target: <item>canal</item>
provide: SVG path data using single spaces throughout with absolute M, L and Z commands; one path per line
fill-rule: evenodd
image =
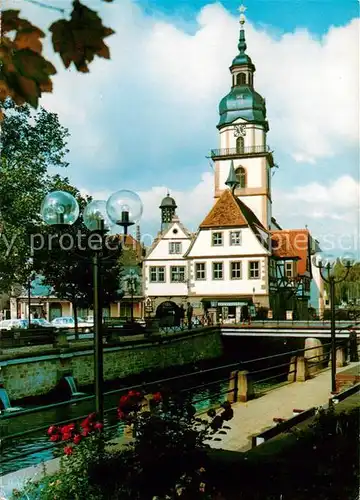
M 226 399 L 229 386 L 229 380 L 232 369 L 232 363 L 245 363 L 241 369 L 260 370 L 259 374 L 253 377 L 254 384 L 257 396 L 277 385 L 286 382 L 288 368 L 284 367 L 277 368 L 277 364 L 285 364 L 290 362 L 290 356 L 286 356 L 286 352 L 299 346 L 289 345 L 285 342 L 267 343 L 266 351 L 269 359 L 252 362 L 248 361 L 264 355 L 264 349 L 260 342 L 255 346 L 253 341 L 236 339 L 230 341 L 224 341 L 224 357 L 208 362 L 199 363 L 184 370 L 174 368 L 171 372 L 162 373 L 163 377 L 150 374 L 146 381 L 149 385 L 149 392 L 170 387 L 174 393 L 181 393 L 186 397 L 187 401 L 193 403 L 198 412 L 205 411 L 211 407 L 217 405 Z M 63 406 L 51 407 L 35 413 L 25 414 L 6 419 L 0 417 L 1 456 L 0 471 L 1 475 L 54 458 L 53 449 L 35 451 L 40 448 L 50 446 L 49 440 L 46 432 L 47 427 L 57 422 L 81 418 L 94 411 L 95 400 L 78 401 L 74 400 L 67 401 Z M 125 392 L 125 388 L 144 383 L 144 378 L 134 377 L 130 380 L 122 380 L 114 381 L 106 389 L 109 393 L 104 397 L 105 417 L 105 426 L 111 426 L 114 437 L 121 437 L 124 430 L 123 424 L 117 420 L 115 409 L 121 395 Z M 271 371 L 265 373 L 265 378 L 271 374 L 272 379 L 263 381 L 264 374 L 260 371 L 269 366 Z M 278 352 L 283 351 L 286 357 L 277 360 L 271 355 Z M 36 429 L 40 430 L 22 435 L 22 433 Z M 33 405 L 27 405 L 23 408 L 29 409 Z M 20 434 L 10 439 L 5 437 Z M 161 377 L 163 382 L 156 383 Z

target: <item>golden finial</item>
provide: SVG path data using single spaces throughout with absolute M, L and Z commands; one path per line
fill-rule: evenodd
M 242 4 L 239 8 L 240 16 L 239 23 L 242 25 L 244 25 L 245 21 L 245 17 L 244 12 L 248 9 Z

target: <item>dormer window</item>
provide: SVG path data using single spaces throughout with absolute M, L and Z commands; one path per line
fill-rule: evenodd
M 241 188 L 245 188 L 246 186 L 246 172 L 244 167 L 240 167 L 235 170 L 236 175 L 236 178 L 238 182 L 238 187 Z
M 246 83 L 246 73 L 238 73 L 236 77 L 236 85 L 240 86 L 241 85 L 245 85 Z

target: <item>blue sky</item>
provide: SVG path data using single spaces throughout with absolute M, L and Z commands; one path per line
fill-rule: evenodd
M 238 28 L 238 2 L 211 3 L 195 0 L 190 2 L 114 0 L 113 4 L 88 0 L 87 5 L 100 12 L 105 24 L 117 31 L 108 41 L 111 51 L 111 61 L 97 60 L 91 65 L 91 74 L 84 75 L 62 69 L 60 61 L 47 45 L 47 52 L 59 70 L 54 80 L 54 92 L 41 100 L 45 108 L 56 111 L 71 134 L 68 176 L 77 187 L 98 197 L 106 197 L 115 190 L 126 188 L 138 191 L 145 203 L 142 231 L 153 234 L 159 229 L 159 205 L 168 188 L 177 197 L 179 217 L 193 231 L 212 204 L 213 189 L 212 170 L 206 157 L 210 150 L 218 147 L 217 121 L 219 100 L 230 90 L 229 64 L 237 52 Z M 268 138 L 279 167 L 273 178 L 273 213 L 284 227 L 309 227 L 320 239 L 331 234 L 338 242 L 340 235 L 353 234 L 353 247 L 357 246 L 359 215 L 359 123 L 359 2 L 350 0 L 334 1 L 248 0 L 246 14 L 247 51 L 256 65 L 255 88 L 266 98 L 270 130 Z M 17 0 L 15 6 L 45 29 L 58 13 Z M 52 0 L 52 6 L 71 7 L 69 0 Z

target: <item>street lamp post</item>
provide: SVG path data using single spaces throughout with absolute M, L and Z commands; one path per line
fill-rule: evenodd
M 335 394 L 336 392 L 336 341 L 335 318 L 335 286 L 345 280 L 350 270 L 351 266 L 351 262 L 349 261 L 345 264 L 346 271 L 343 277 L 336 279 L 332 271 L 332 265 L 329 261 L 325 266 L 321 260 L 315 265 L 319 268 L 321 277 L 325 282 L 329 284 L 330 298 L 330 308 L 331 330 L 331 392 Z
M 123 278 L 127 286 L 127 288 L 130 294 L 131 300 L 131 323 L 135 322 L 134 321 L 134 295 L 136 292 L 137 287 L 140 283 L 140 278 L 138 274 L 133 270 L 130 270 L 129 274 L 127 275 Z
M 140 198 L 136 193 L 126 190 L 122 190 L 111 195 L 107 202 L 102 200 L 93 200 L 85 207 L 82 218 L 85 225 L 92 235 L 97 235 L 96 244 L 90 236 L 91 243 L 89 247 L 93 252 L 92 264 L 93 268 L 94 346 L 95 384 L 96 411 L 100 419 L 103 420 L 104 409 L 103 402 L 103 343 L 102 332 L 103 324 L 102 317 L 101 274 L 101 256 L 106 243 L 105 236 L 116 225 L 122 226 L 126 236 L 128 228 L 139 220 L 142 214 L 143 206 Z M 76 200 L 70 193 L 62 191 L 55 191 L 48 194 L 43 201 L 41 209 L 42 218 L 46 224 L 56 226 L 73 225 L 80 215 L 79 205 Z

